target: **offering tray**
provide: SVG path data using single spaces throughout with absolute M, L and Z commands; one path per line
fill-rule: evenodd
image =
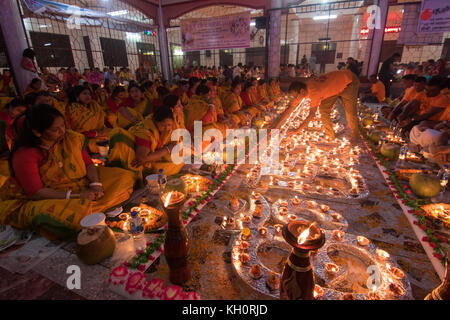
M 371 243 L 363 247 L 358 244 L 357 237 L 351 234 L 345 234 L 342 240 L 336 242 L 331 231 L 326 231 L 326 241 L 324 247 L 317 252 L 311 254 L 311 261 L 314 268 L 315 278 L 315 283 L 323 289 L 323 295 L 315 299 L 322 300 L 345 300 L 350 298 L 357 300 L 369 300 L 373 298 L 372 291 L 366 286 L 369 281 L 363 282 L 370 276 L 368 272 L 372 273 L 371 269 L 367 269 L 361 274 L 357 264 L 351 264 L 352 259 L 358 260 L 363 263 L 359 267 L 367 265 L 379 271 L 380 275 L 375 297 L 385 300 L 413 300 L 411 285 L 407 277 L 399 268 L 397 264 L 389 260 L 380 260 L 377 256 L 377 248 Z M 251 239 L 242 240 L 242 234 L 236 235 L 233 240 L 231 253 L 233 269 L 245 284 L 265 297 L 273 299 L 279 299 L 279 290 L 270 290 L 265 283 L 270 273 L 275 273 L 277 277 L 281 277 L 282 268 L 292 248 L 273 227 L 268 227 L 268 236 L 261 236 L 257 230 L 251 230 Z M 248 272 L 254 264 L 259 265 L 262 270 L 262 278 L 254 279 Z M 326 267 L 327 262 L 340 266 L 339 271 L 334 275 L 330 275 Z M 249 245 L 248 250 L 241 250 L 240 245 L 241 241 L 247 241 Z M 244 263 L 240 260 L 240 253 L 248 254 L 248 262 Z M 397 294 L 390 289 L 392 281 L 394 283 L 393 287 L 400 288 L 402 294 Z M 399 273 L 403 275 L 402 279 L 398 277 Z M 387 266 L 395 271 L 390 271 Z

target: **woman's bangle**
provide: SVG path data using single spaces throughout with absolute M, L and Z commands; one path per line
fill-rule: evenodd
M 165 148 L 168 152 L 169 155 L 171 152 L 170 150 L 166 145 Z
M 94 182 L 89 184 L 90 187 L 95 186 L 102 186 L 104 185 L 100 182 Z
M 70 198 L 72 191 L 73 190 L 68 190 L 70 191 L 67 191 L 65 199 L 70 199 Z

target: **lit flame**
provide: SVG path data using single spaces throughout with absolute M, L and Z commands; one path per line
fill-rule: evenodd
M 376 291 L 377 290 L 377 286 L 375 285 L 374 284 L 372 291 L 374 295 Z
M 389 263 L 386 263 L 386 266 L 388 270 L 391 270 L 391 267 Z
M 167 208 L 171 198 L 173 191 L 172 191 L 170 192 L 169 192 L 167 196 L 165 201 L 164 206 L 165 207 Z
M 310 229 L 315 223 L 313 222 L 308 228 L 299 235 L 297 243 L 300 245 L 304 243 L 308 237 L 310 233 Z

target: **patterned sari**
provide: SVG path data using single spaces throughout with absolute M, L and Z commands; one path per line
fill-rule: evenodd
M 97 201 L 92 201 L 84 199 L 59 199 L 31 200 L 27 198 L 23 192 L 16 194 L 11 193 L 9 199 L 0 203 L 0 224 L 7 225 L 22 229 L 34 229 L 47 238 L 54 239 L 73 240 L 81 229 L 80 222 L 82 218 L 94 212 L 105 212 L 128 199 L 133 190 L 133 175 L 128 171 L 117 168 L 105 168 L 101 167 L 97 170 L 105 192 L 105 196 Z M 39 169 L 39 171 L 44 188 L 50 188 L 63 191 L 72 190 L 74 194 L 88 189 L 89 181 L 86 176 L 87 170 L 83 160 L 82 151 L 86 143 L 83 135 L 67 130 L 64 139 L 56 144 L 48 153 L 48 158 Z
M 225 103 L 224 101 L 223 106 L 227 112 L 233 119 L 237 124 L 244 123 L 248 122 L 248 117 L 247 113 L 242 110 L 243 106 L 243 102 L 240 96 L 235 94 L 234 92 L 230 92 L 226 98 L 225 99 Z
M 183 166 L 183 164 L 177 165 L 171 162 L 170 155 L 165 157 L 160 162 L 147 163 L 143 166 L 136 167 L 131 164 L 136 159 L 136 138 L 148 141 L 150 152 L 154 152 L 170 142 L 172 131 L 162 138 L 151 116 L 145 117 L 145 119 L 129 129 L 128 131 L 121 128 L 115 128 L 111 131 L 110 146 L 107 165 L 109 167 L 118 167 L 132 171 L 138 185 L 142 185 L 144 175 L 151 173 L 157 173 L 162 168 L 167 176 L 177 174 Z
M 105 113 L 100 105 L 97 102 L 93 101 L 87 106 L 79 103 L 73 103 L 67 107 L 66 112 L 66 120 L 68 124 L 68 127 L 77 132 L 82 133 L 93 131 L 100 131 L 105 129 Z M 89 138 L 88 142 L 89 144 L 89 150 L 94 153 L 98 153 L 99 151 L 97 144 L 98 142 L 102 142 L 108 139 L 100 138 L 102 137 L 96 138 Z
M 139 121 L 143 121 L 143 116 L 135 108 L 134 102 L 130 98 L 122 99 L 117 98 L 115 99 L 109 98 L 107 102 L 113 112 L 115 112 L 116 119 L 115 126 L 126 129 L 130 128 L 133 125 L 132 122 L 125 117 L 123 115 L 119 110 L 120 108 L 124 107 Z

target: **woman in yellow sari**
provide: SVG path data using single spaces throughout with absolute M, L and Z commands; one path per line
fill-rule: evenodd
M 103 108 L 105 108 L 107 103 L 108 95 L 105 89 L 100 86 L 101 85 L 96 84 L 92 84 L 91 86 L 93 91 L 92 96 L 93 100 L 94 100 Z
M 44 90 L 42 87 L 42 80 L 39 78 L 34 78 L 28 85 L 25 90 L 23 94 L 23 96 L 24 96 L 30 93 L 35 92 L 35 93 L 40 91 Z
M 259 81 L 258 79 L 257 92 L 260 98 L 265 104 L 269 104 L 269 105 L 273 103 L 270 98 L 267 91 L 267 85 L 265 80 L 264 79 L 260 79 Z
M 218 123 L 218 112 L 216 107 L 213 103 L 213 99 L 210 95 L 210 90 L 208 86 L 202 84 L 197 87 L 195 94 L 191 98 L 186 108 L 186 126 L 188 130 L 192 133 L 194 132 L 194 121 L 202 121 L 202 126 L 203 132 L 211 128 L 214 128 L 220 130 L 224 138 L 225 137 L 227 126 L 223 123 Z
M 159 169 L 163 169 L 166 175 L 173 175 L 178 173 L 184 164 L 174 164 L 171 160 L 171 153 L 172 149 L 178 142 L 171 142 L 171 135 L 174 129 L 173 111 L 168 106 L 163 106 L 156 109 L 153 115 L 148 116 L 143 121 L 132 127 L 128 131 L 121 128 L 114 128 L 111 133 L 110 145 L 107 166 L 124 168 L 133 172 L 137 185 L 142 185 L 144 176 L 151 173 L 158 173 Z
M 233 81 L 231 86 L 231 90 L 225 100 L 223 104 L 225 111 L 233 120 L 237 125 L 242 125 L 247 123 L 251 117 L 251 114 L 247 112 L 242 108 L 244 108 L 244 104 L 240 96 L 241 91 L 242 87 L 241 83 L 238 81 Z
M 185 119 L 184 108 L 182 102 L 182 100 L 177 95 L 171 94 L 164 98 L 163 103 L 164 106 L 168 107 L 172 110 L 174 121 L 174 129 L 180 129 L 180 128 L 184 129 L 186 128 L 185 123 Z
M 127 129 L 132 126 L 143 120 L 143 116 L 137 112 L 134 108 L 133 102 L 128 98 L 125 88 L 121 86 L 117 86 L 114 90 L 110 98 L 108 98 L 107 103 L 109 109 L 107 113 L 108 122 L 113 121 L 114 117 L 116 117 L 116 121 L 114 126 L 117 126 L 122 128 Z
M 158 94 L 156 90 L 156 87 L 152 81 L 148 80 L 148 81 L 143 82 L 141 87 L 145 98 L 149 101 L 153 101 L 154 99 L 158 98 Z
M 105 113 L 102 108 L 98 103 L 92 100 L 91 92 L 88 87 L 80 86 L 75 86 L 70 93 L 69 105 L 66 111 L 66 122 L 69 129 L 82 134 L 88 139 L 89 150 L 93 153 L 98 153 L 99 149 L 96 143 L 104 143 L 108 141 L 109 135 L 109 130 L 105 126 Z
M 11 193 L 9 199 L 0 203 L 0 225 L 9 225 L 22 229 L 33 229 L 45 237 L 52 239 L 73 240 L 81 229 L 80 222 L 82 218 L 94 212 L 105 212 L 128 199 L 132 192 L 133 182 L 132 172 L 116 168 L 98 168 L 93 164 L 84 148 L 85 144 L 85 136 L 65 128 L 65 122 L 61 113 L 49 105 L 37 105 L 32 107 L 27 111 L 26 120 L 20 137 L 13 150 L 11 161 L 14 174 L 18 184 L 22 189 L 17 193 Z
M 142 119 L 149 115 L 153 110 L 151 102 L 145 98 L 140 87 L 135 83 L 133 83 L 128 86 L 128 94 L 135 111 L 142 116 Z
M 226 97 L 231 93 L 231 78 L 227 78 L 225 83 L 224 83 L 220 86 L 218 86 L 217 90 L 217 94 L 223 105 L 225 102 Z
M 269 81 L 269 85 L 267 87 L 267 92 L 270 99 L 270 100 L 274 101 L 278 101 L 281 97 L 281 91 L 278 83 L 278 79 L 277 78 L 273 78 Z

